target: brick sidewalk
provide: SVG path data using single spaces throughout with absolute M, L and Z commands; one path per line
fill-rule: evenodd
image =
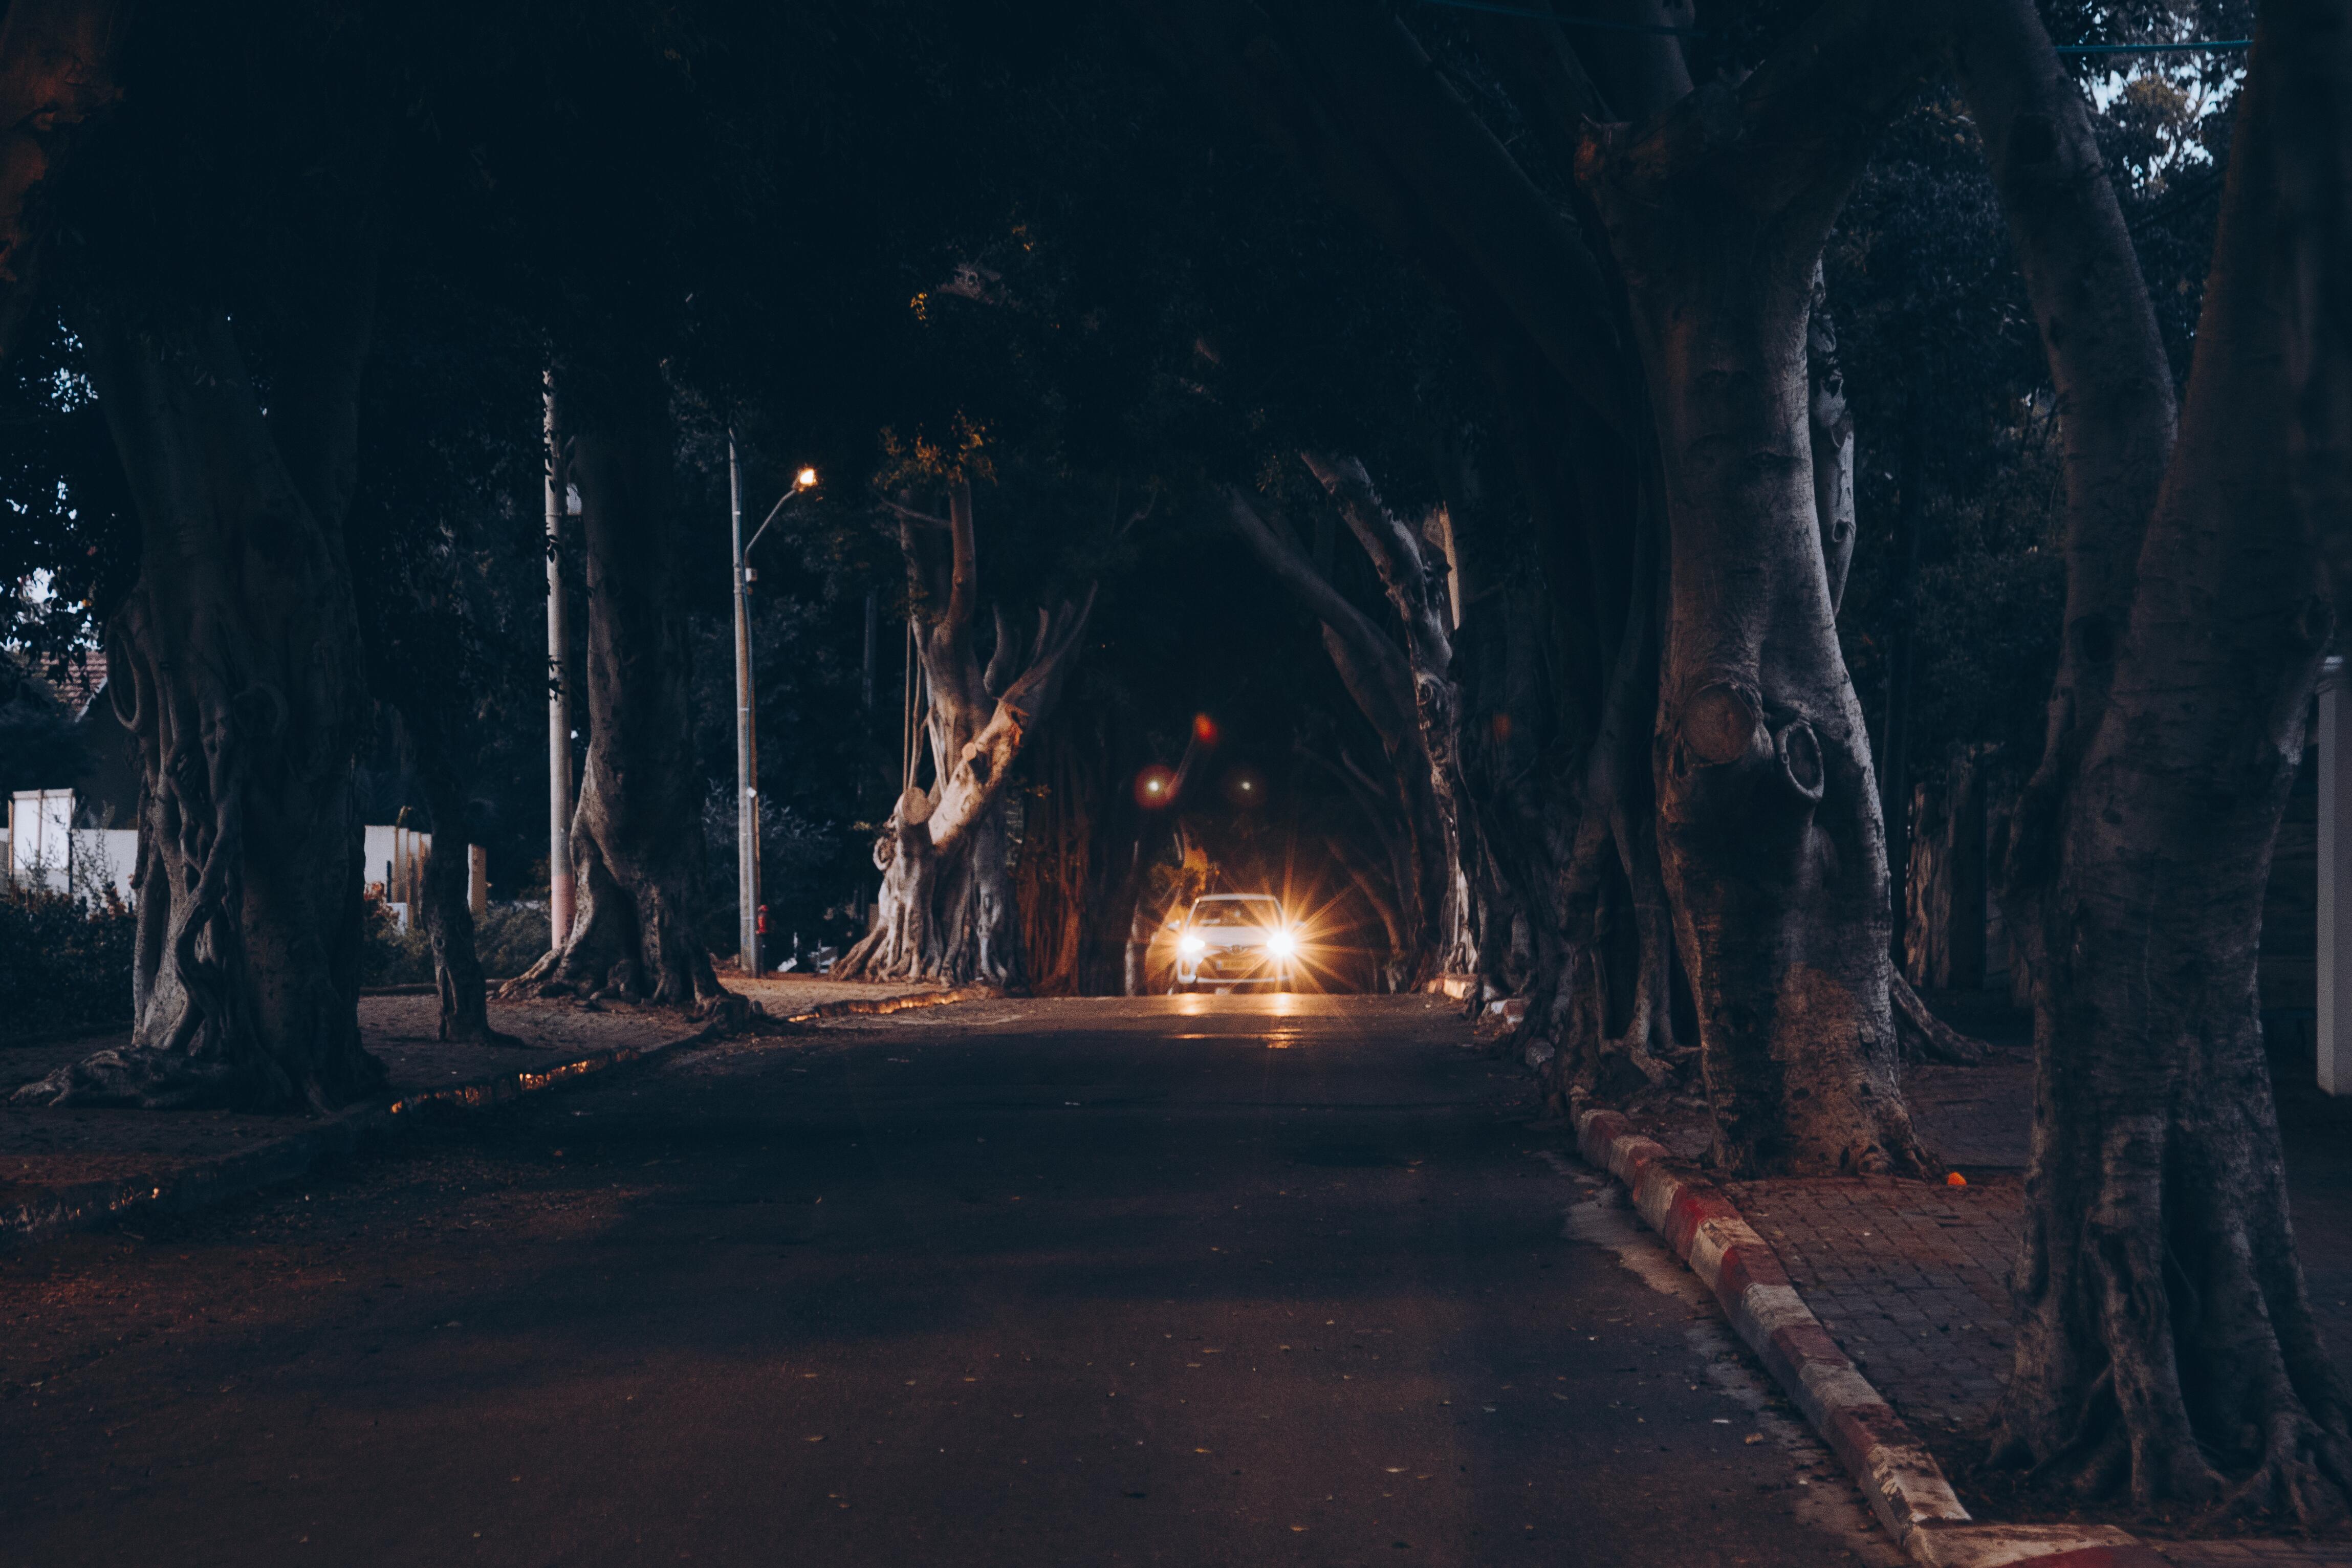
M 1846 1353 L 1948 1464 L 1962 1436 L 1981 1424 L 2007 1379 L 2013 1341 L 2009 1327 L 2008 1278 L 2020 1228 L 2022 1186 L 2011 1179 L 1959 1189 L 1895 1181 L 1783 1180 L 1722 1184 L 1726 1192 L 1773 1248 L 1804 1299 Z
M 1844 1352 L 1950 1468 L 1976 1454 L 1984 1424 L 2009 1374 L 2011 1348 L 2008 1281 L 2021 1228 L 2030 1119 L 2031 1069 L 2022 1052 L 2003 1050 L 1981 1068 L 1921 1068 L 1906 1076 L 1915 1120 L 1930 1146 L 1969 1176 L 1966 1188 L 1895 1180 L 1780 1180 L 1724 1184 L 1724 1190 L 1773 1248 L 1803 1297 Z M 2339 1298 L 2352 1242 L 2340 1222 L 2346 1212 L 2343 1112 L 2282 1081 L 2291 1195 L 2323 1331 L 2340 1354 L 2352 1351 L 2352 1310 Z M 2352 1566 L 2352 1542 L 2242 1541 L 2149 1542 L 2182 1568 L 2252 1568 L 2260 1563 Z

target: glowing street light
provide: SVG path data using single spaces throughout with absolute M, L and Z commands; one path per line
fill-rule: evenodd
M 742 535 L 741 477 L 732 429 L 729 433 L 730 507 L 736 646 L 736 684 L 738 731 L 739 936 L 740 969 L 747 976 L 762 973 L 758 913 L 761 904 L 758 805 L 756 785 L 756 726 L 751 697 L 752 675 L 747 592 L 754 575 L 745 563 L 750 552 L 790 500 L 812 492 L 818 484 L 818 473 L 812 466 L 798 468 L 793 486 L 775 504 L 747 542 Z

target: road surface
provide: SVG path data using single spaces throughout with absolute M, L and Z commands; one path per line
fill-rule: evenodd
M 1893 1561 L 1836 1468 L 1769 1399 L 1705 1302 L 1533 1115 L 1523 1075 L 1470 1047 L 1454 1011 L 1426 999 L 1249 997 L 976 1004 L 829 1026 L 821 1036 L 729 1045 L 420 1131 L 317 1180 L 227 1210 L 0 1257 L 0 1560 L 14 1564 L 1111 1564 L 1814 1565 Z

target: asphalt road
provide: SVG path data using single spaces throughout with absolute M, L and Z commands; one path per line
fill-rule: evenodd
M 1822 1564 L 1890 1561 L 1841 1475 L 1769 1401 L 1707 1307 L 1530 1116 L 1522 1078 L 1464 1042 L 1459 1019 L 1423 999 L 1188 998 L 968 1005 L 869 1020 L 804 1040 L 735 1045 L 414 1134 L 301 1190 L 123 1236 L 74 1238 L 0 1259 L 0 1562 L 14 1564 Z

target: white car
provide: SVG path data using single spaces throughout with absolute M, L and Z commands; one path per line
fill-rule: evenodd
M 1193 902 L 1178 935 L 1175 975 L 1177 990 L 1229 989 L 1237 984 L 1263 984 L 1286 992 L 1295 979 L 1298 942 L 1276 899 L 1265 895 L 1229 894 L 1205 896 Z

